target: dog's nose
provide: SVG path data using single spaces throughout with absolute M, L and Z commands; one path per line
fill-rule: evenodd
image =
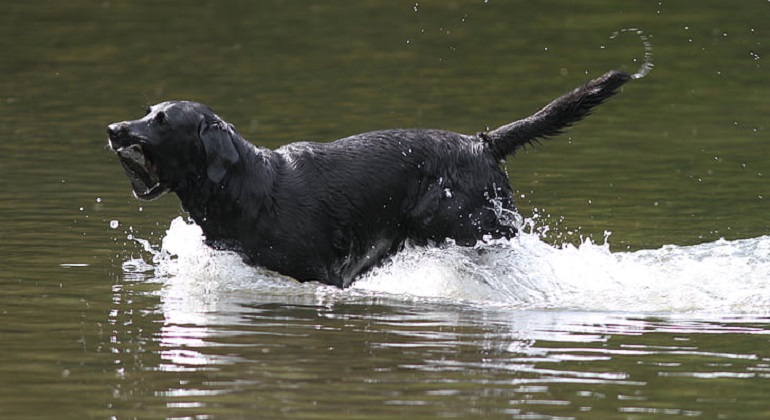
M 127 127 L 126 126 L 125 122 L 119 122 L 121 123 L 116 123 L 110 124 L 107 128 L 108 135 L 110 138 L 114 138 L 118 137 L 120 133 L 125 131 Z

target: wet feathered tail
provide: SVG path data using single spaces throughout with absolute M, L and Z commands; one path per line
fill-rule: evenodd
M 531 143 L 539 138 L 561 134 L 562 130 L 579 121 L 590 114 L 593 108 L 599 105 L 616 93 L 618 88 L 631 79 L 631 75 L 623 71 L 613 70 L 556 99 L 534 114 L 528 117 L 500 127 L 482 135 L 493 153 L 500 158 L 512 154 L 519 148 Z

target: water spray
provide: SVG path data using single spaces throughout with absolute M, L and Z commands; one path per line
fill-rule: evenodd
M 641 30 L 637 28 L 625 28 L 614 32 L 610 37 L 610 39 L 616 39 L 620 34 L 627 33 L 633 33 L 637 35 L 643 43 L 644 49 L 644 58 L 641 66 L 638 71 L 631 76 L 634 79 L 639 79 L 647 75 L 651 71 L 654 66 L 652 59 L 652 45 L 649 40 L 649 36 L 647 35 Z

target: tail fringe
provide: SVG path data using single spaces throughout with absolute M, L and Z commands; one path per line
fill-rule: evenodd
M 531 116 L 508 124 L 486 133 L 479 133 L 479 137 L 486 142 L 491 151 L 500 159 L 515 153 L 518 149 L 535 142 L 542 138 L 558 135 L 565 129 L 589 115 L 595 107 L 601 104 L 615 94 L 622 85 L 632 79 L 631 75 L 623 71 L 613 70 L 556 99 Z

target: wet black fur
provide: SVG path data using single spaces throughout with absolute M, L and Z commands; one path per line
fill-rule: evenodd
M 194 221 L 200 225 L 210 246 L 240 252 L 246 261 L 306 281 L 314 280 L 342 287 L 349 286 L 355 277 L 399 250 L 408 238 L 421 245 L 451 239 L 462 245 L 472 245 L 484 237 L 513 237 L 517 231 L 513 225 L 514 199 L 503 165 L 505 157 L 539 138 L 558 134 L 565 128 L 583 118 L 631 78 L 627 73 L 612 71 L 559 98 L 531 116 L 485 133 L 467 135 L 438 130 L 400 129 L 363 133 L 329 143 L 292 143 L 273 151 L 250 144 L 205 105 L 184 101 L 166 102 L 153 106 L 143 119 L 112 124 L 108 129 L 111 147 L 116 150 L 138 143 L 146 159 L 147 172 L 154 172 L 161 181 L 152 192 L 138 198 L 153 199 L 167 191 L 175 192 Z

